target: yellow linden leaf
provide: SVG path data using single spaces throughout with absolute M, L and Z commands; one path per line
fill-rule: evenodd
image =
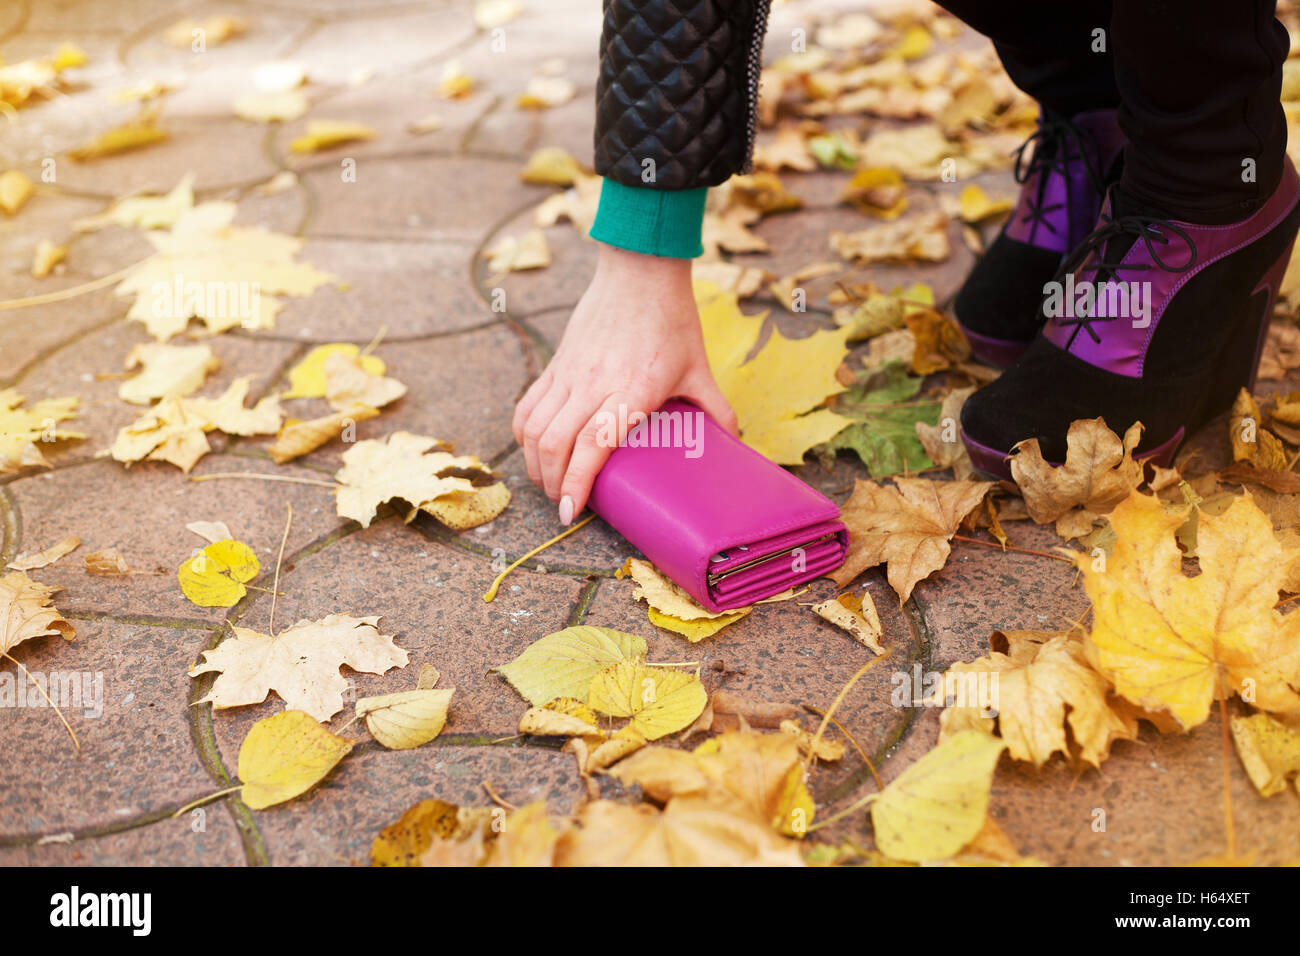
M 30 272 L 34 278 L 44 278 L 65 258 L 67 251 L 67 245 L 56 245 L 47 239 L 41 239 L 34 252 L 33 261 Z
M 254 724 L 241 745 L 238 760 L 238 775 L 243 785 L 240 799 L 252 809 L 262 809 L 287 801 L 305 792 L 326 776 L 353 747 L 353 743 L 330 732 L 309 715 L 300 711 L 289 710 L 261 720 Z
M 233 539 L 211 543 L 192 558 L 182 563 L 178 571 L 178 579 L 182 590 L 188 599 L 202 607 L 232 607 L 247 594 L 245 583 L 254 579 L 260 571 L 260 565 L 256 555 L 248 545 Z
M 52 68 L 57 72 L 72 68 L 84 66 L 88 61 L 88 57 L 84 50 L 72 42 L 63 41 L 56 50 L 51 61 Z
M 630 725 L 650 740 L 655 740 L 690 726 L 703 711 L 709 697 L 698 676 L 673 669 L 653 666 L 637 659 L 623 661 L 599 671 L 592 677 L 587 702 L 594 709 L 610 716 L 631 718 Z
M 312 120 L 308 122 L 305 135 L 296 138 L 290 142 L 290 150 L 295 153 L 315 152 L 351 142 L 372 140 L 376 134 L 375 130 L 363 124 L 339 120 Z
M 709 363 L 719 386 L 737 413 L 742 440 L 778 464 L 800 464 L 807 449 L 828 440 L 849 424 L 851 420 L 822 408 L 812 412 L 831 396 L 845 390 L 835 373 L 847 353 L 847 329 L 824 330 L 799 340 L 786 339 L 776 329 L 752 361 L 743 361 L 754 347 L 764 316 L 747 316 L 740 312 L 737 296 L 705 283 L 696 283 L 695 290 Z
M 858 170 L 851 179 L 841 199 L 862 211 L 882 219 L 896 219 L 907 207 L 908 201 L 905 195 L 906 188 L 901 174 L 891 167 L 867 167 Z
M 632 805 L 601 800 L 585 805 L 579 815 L 579 826 L 563 833 L 556 848 L 556 864 L 563 866 L 804 866 L 796 842 L 780 836 L 762 819 L 730 806 L 719 806 L 704 799 L 683 797 L 671 799 L 662 812 L 646 804 Z
M 435 439 L 402 431 L 391 434 L 384 440 L 367 440 L 356 443 L 342 455 L 343 467 L 334 476 L 341 486 L 336 492 L 337 513 L 367 526 L 374 520 L 379 505 L 393 499 L 403 499 L 418 509 L 422 504 L 452 492 L 473 490 L 472 482 L 461 474 L 466 473 L 488 477 L 491 473 L 476 456 L 453 456 Z
M 380 415 L 379 409 L 363 405 L 357 405 L 349 409 L 315 419 L 286 421 L 274 442 L 266 446 L 266 450 L 277 464 L 283 464 L 309 452 L 342 435 L 357 423 Z
M 355 706 L 357 717 L 364 718 L 367 728 L 373 737 L 388 749 L 409 749 L 420 746 L 435 738 L 446 725 L 448 707 L 455 688 L 442 690 L 422 689 L 358 699 Z
M 966 730 L 943 741 L 892 781 L 871 804 L 871 815 L 877 848 L 889 857 L 908 862 L 924 862 L 951 858 L 978 835 L 986 819 L 993 774 L 1004 742 L 975 730 Z
M 576 178 L 585 172 L 582 166 L 570 153 L 559 147 L 545 147 L 533 152 L 520 174 L 520 179 L 527 183 L 568 187 L 574 184 Z
M 259 703 L 274 689 L 290 709 L 304 711 L 317 721 L 327 721 L 344 707 L 343 695 L 350 685 L 339 671 L 345 665 L 356 671 L 381 674 L 395 667 L 403 667 L 410 661 L 407 652 L 394 644 L 392 635 L 381 634 L 376 626 L 380 616 L 356 617 L 345 614 L 330 614 L 316 622 L 303 620 L 273 636 L 238 627 L 215 648 L 204 651 L 200 662 L 189 670 L 191 678 L 213 671 L 219 673 L 210 690 L 199 702 L 210 702 L 216 710 Z
M 49 586 L 32 581 L 23 570 L 14 570 L 0 577 L 0 653 L 8 653 L 20 643 L 35 637 L 58 634 L 68 640 L 75 639 L 75 628 L 60 616 L 58 610 L 50 606 L 51 597 L 63 588 L 59 586 Z
M 28 467 L 49 465 L 37 445 L 87 437 L 83 433 L 66 431 L 52 428 L 53 423 L 75 417 L 79 399 L 72 397 L 45 399 L 23 408 L 23 397 L 15 389 L 0 389 L 0 474 Z
M 1255 714 L 1249 717 L 1232 717 L 1231 728 L 1238 754 L 1252 782 L 1263 796 L 1271 796 L 1285 790 L 1288 775 L 1300 774 L 1300 731 L 1291 728 L 1266 714 Z M 1300 792 L 1300 775 L 1295 781 Z
M 748 607 L 727 613 L 711 619 L 683 619 L 659 611 L 652 607 L 648 611 L 648 618 L 652 624 L 686 637 L 691 643 L 696 643 L 715 634 L 725 627 L 747 616 L 752 609 Z
M 489 866 L 519 867 L 552 866 L 555 848 L 562 832 L 570 827 L 567 823 L 558 824 L 548 814 L 546 802 L 542 800 L 521 807 L 510 814 L 502 826 L 500 832 L 491 844 L 491 851 L 484 865 Z
M 991 199 L 980 186 L 972 184 L 964 187 L 959 196 L 959 206 L 961 218 L 966 222 L 973 224 L 1008 211 L 1015 205 L 1011 199 Z
M 181 397 L 189 395 L 201 387 L 208 374 L 219 367 L 220 363 L 208 345 L 174 346 L 158 343 L 144 343 L 134 347 L 127 357 L 124 367 L 129 370 L 141 365 L 141 370 L 118 388 L 118 397 L 129 403 L 145 405 L 164 397 Z
M 499 481 L 483 487 L 477 487 L 469 491 L 455 491 L 421 505 L 419 509 L 429 514 L 448 527 L 458 531 L 477 527 L 493 520 L 503 512 L 511 500 L 511 492 L 504 481 Z
M 12 215 L 18 212 L 30 197 L 34 189 L 32 181 L 21 171 L 13 169 L 0 173 L 0 209 L 8 215 Z
M 157 114 L 147 112 L 134 120 L 106 131 L 83 145 L 69 150 L 69 154 L 75 161 L 82 162 L 118 154 L 140 148 L 169 139 L 170 134 L 157 126 Z
M 386 364 L 379 358 L 372 355 L 360 356 L 361 347 L 350 343 L 332 343 L 315 347 L 289 371 L 290 389 L 283 393 L 283 398 L 325 398 L 327 391 L 326 364 L 333 355 L 360 357 L 361 367 L 368 374 L 382 377 L 386 371 Z
M 647 649 L 645 641 L 639 636 L 607 628 L 582 625 L 567 628 L 546 636 L 535 642 L 510 663 L 492 668 L 493 672 L 500 673 L 527 700 L 535 706 L 541 706 L 557 697 L 567 697 L 586 702 L 593 676 L 610 665 L 630 659 L 644 657 Z
M 1116 536 L 1111 555 L 1103 565 L 1085 554 L 1079 564 L 1094 611 L 1086 646 L 1090 662 L 1129 701 L 1151 711 L 1166 710 L 1184 731 L 1205 722 L 1212 702 L 1221 694 L 1243 694 L 1261 709 L 1279 713 L 1300 713 L 1300 620 L 1274 608 L 1292 554 L 1279 546 L 1270 520 L 1246 493 L 1219 515 L 1199 513 L 1197 549 L 1200 574 L 1187 578 L 1175 533 L 1187 518 L 1187 509 L 1169 508 L 1156 499 L 1135 492 L 1112 511 L 1109 519 Z

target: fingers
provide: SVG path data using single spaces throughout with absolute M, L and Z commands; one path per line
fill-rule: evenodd
M 629 403 L 627 395 L 615 395 L 609 397 L 585 422 L 576 436 L 560 487 L 560 516 L 562 523 L 567 524 L 585 508 L 594 480 L 612 453 L 625 440 L 629 418 L 633 424 L 637 421 L 636 412 L 641 410 L 641 404 Z M 625 413 L 620 416 L 620 407 Z
M 717 385 L 711 374 L 706 371 L 696 377 L 687 388 L 682 391 L 683 396 L 693 400 L 722 427 L 734 435 L 738 435 L 738 425 L 736 413 Z
M 553 381 L 552 368 L 548 365 L 541 376 L 534 381 L 517 404 L 512 422 L 512 430 L 517 444 L 522 448 L 525 444 L 524 429 L 528 419 L 540 400 L 549 390 Z
M 560 487 L 578 434 L 592 415 L 594 399 L 582 397 L 571 393 L 565 405 L 558 410 L 538 441 L 539 466 L 541 471 L 542 485 L 547 495 L 555 502 L 560 499 Z
M 523 429 L 523 445 L 527 472 L 533 483 L 542 484 L 543 471 L 540 460 L 539 442 L 556 415 L 568 399 L 569 393 L 568 386 L 562 383 L 554 383 L 552 387 L 539 399 L 529 415 Z

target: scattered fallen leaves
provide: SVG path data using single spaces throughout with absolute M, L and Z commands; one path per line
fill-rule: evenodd
M 829 234 L 830 246 L 840 257 L 859 265 L 881 262 L 906 262 L 913 261 L 934 262 L 946 260 L 950 253 L 948 234 L 948 220 L 942 213 L 934 212 L 882 224 L 852 233 L 833 231 Z

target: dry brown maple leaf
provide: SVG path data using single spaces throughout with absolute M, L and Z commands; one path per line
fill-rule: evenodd
M 903 601 L 908 599 L 916 583 L 943 567 L 950 553 L 949 542 L 964 518 L 979 505 L 994 483 L 969 481 L 940 482 L 919 478 L 897 478 L 895 487 L 862 480 L 856 482 L 852 495 L 841 511 L 841 518 L 849 529 L 850 545 L 846 562 L 830 577 L 841 587 L 845 587 L 865 569 L 887 562 L 887 580 Z
M 1115 739 L 1135 739 L 1138 724 L 1128 708 L 1114 706 L 1124 702 L 1110 696 L 1110 682 L 1089 666 L 1078 634 L 1048 633 L 1040 643 L 1017 635 L 1012 647 L 1017 656 L 994 652 L 973 661 L 954 664 L 944 677 L 944 694 L 955 693 L 959 699 L 945 709 L 941 717 L 941 739 L 963 729 L 977 728 L 992 732 L 993 717 L 983 715 L 979 701 L 970 691 L 982 678 L 996 688 L 995 701 L 998 735 L 1006 742 L 1011 757 L 1041 766 L 1057 752 L 1099 768 Z M 1067 720 L 1072 733 L 1073 753 L 1065 732 Z
M 58 634 L 68 640 L 75 638 L 75 627 L 61 617 L 57 609 L 50 606 L 51 597 L 63 588 L 33 582 L 24 571 L 12 571 L 0 577 L 0 653 L 6 654 L 20 643 L 35 637 Z
M 1242 388 L 1234 402 L 1229 421 L 1229 437 L 1235 462 L 1244 462 L 1259 469 L 1288 470 L 1288 456 L 1280 439 L 1264 427 L 1262 414 L 1259 405 L 1246 389 Z
M 1139 485 L 1143 476 L 1143 466 L 1131 456 L 1140 439 L 1143 427 L 1137 422 L 1126 431 L 1122 442 L 1106 425 L 1103 418 L 1073 421 L 1068 431 L 1066 462 L 1058 466 L 1044 460 L 1036 438 L 1022 442 L 1013 449 L 1010 464 L 1012 475 L 1023 495 L 1030 517 L 1037 523 L 1056 522 L 1056 532 L 1067 539 L 1083 536 L 1092 530 L 1096 518 L 1107 514 Z
M 392 636 L 381 634 L 377 627 L 379 615 L 359 618 L 344 614 L 331 614 L 317 622 L 302 620 L 275 636 L 265 635 L 247 628 L 232 627 L 233 636 L 203 654 L 202 660 L 188 671 L 192 678 L 211 671 L 219 673 L 210 690 L 198 703 L 210 702 L 218 709 L 261 703 L 273 689 L 285 702 L 287 709 L 304 711 L 319 721 L 326 721 L 344 707 L 343 695 L 349 685 L 338 669 L 344 665 L 361 672 L 381 674 L 394 667 L 404 667 L 409 660 L 407 652 L 394 644 Z

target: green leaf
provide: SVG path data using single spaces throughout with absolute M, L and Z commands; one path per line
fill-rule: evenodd
M 926 400 L 911 401 L 921 388 L 922 379 L 908 374 L 904 363 L 896 360 L 884 364 L 866 376 L 862 384 L 838 395 L 834 408 L 837 413 L 853 418 L 854 422 L 815 450 L 823 460 L 832 459 L 841 449 L 856 453 L 873 478 L 916 472 L 932 467 L 934 463 L 926 454 L 916 434 L 915 427 L 917 421 L 936 426 L 941 412 L 941 402 Z
M 607 628 L 583 625 L 570 627 L 542 638 L 531 645 L 512 662 L 492 669 L 504 676 L 518 692 L 534 706 L 540 706 L 557 697 L 571 697 L 586 703 L 592 677 L 605 668 L 629 659 L 644 658 L 647 648 L 644 639 L 639 636 Z

